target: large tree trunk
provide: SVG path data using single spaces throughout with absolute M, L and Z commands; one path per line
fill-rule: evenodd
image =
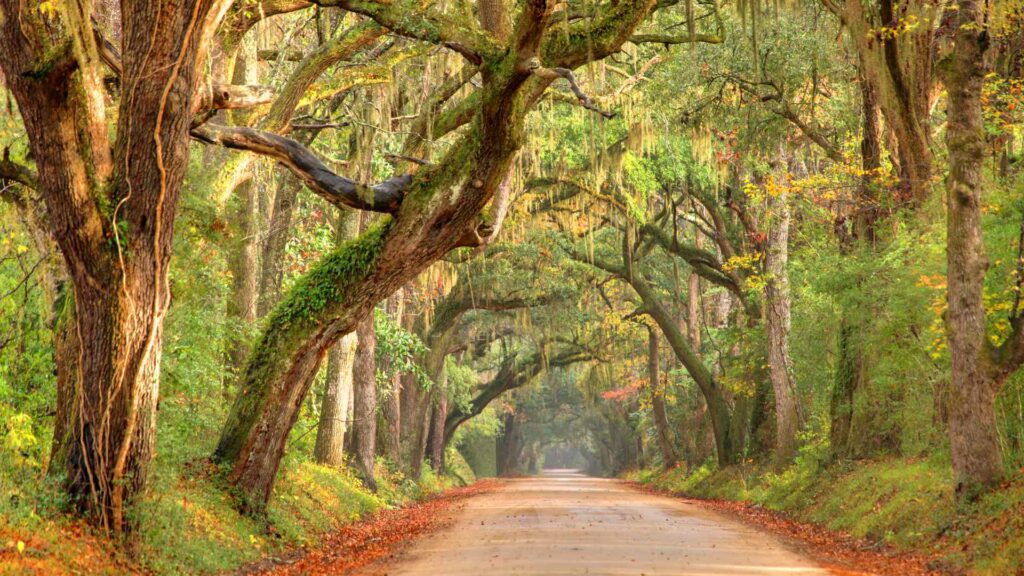
M 376 368 L 375 360 L 376 346 L 376 336 L 372 313 L 357 325 L 356 333 L 358 340 L 353 371 L 354 393 L 352 438 L 356 468 L 365 486 L 372 491 L 376 491 L 376 484 L 374 470 L 376 446 L 377 408 Z
M 409 455 L 410 461 L 410 477 L 416 480 L 421 479 L 424 461 L 427 456 L 428 446 L 432 420 L 431 416 L 432 410 L 429 393 L 421 393 L 420 398 L 419 407 L 417 413 L 417 429 L 414 442 L 409 442 L 412 448 Z
M 324 396 L 322 404 L 313 456 L 316 462 L 333 467 L 341 467 L 344 463 L 345 436 L 351 417 L 350 411 L 353 393 L 353 374 L 357 337 L 355 333 L 350 333 L 342 338 L 329 352 Z
M 947 255 L 948 301 L 947 330 L 951 364 L 951 385 L 949 391 L 949 427 L 951 456 L 956 479 L 956 492 L 959 497 L 970 499 L 1002 478 L 1004 471 L 994 412 L 994 400 L 998 387 L 986 342 L 986 319 L 982 293 L 987 263 L 981 228 L 982 165 L 986 149 L 981 102 L 988 37 L 982 18 L 983 9 L 977 0 L 960 1 L 956 19 L 956 36 L 952 60 L 945 79 L 949 97 L 947 120 L 947 142 L 950 168 L 947 180 Z
M 796 446 L 796 434 L 799 423 L 798 398 L 793 380 L 789 353 L 790 311 L 790 297 L 787 265 L 790 212 L 788 204 L 788 195 L 783 182 L 777 195 L 768 194 L 768 206 L 772 220 L 769 228 L 765 264 L 768 279 L 765 288 L 765 310 L 768 347 L 768 366 L 775 402 L 776 430 L 775 457 L 776 465 L 783 465 L 792 459 Z
M 486 52 L 481 68 L 483 87 L 469 107 L 454 106 L 451 114 L 441 114 L 432 127 L 435 138 L 465 124 L 471 124 L 441 158 L 410 176 L 398 177 L 377 188 L 364 187 L 330 173 L 321 163 L 307 164 L 305 155 L 301 166 L 317 166 L 314 174 L 295 163 L 289 168 L 302 174 L 316 191 L 344 205 L 359 206 L 393 214 L 352 242 L 325 257 L 297 285 L 271 315 L 247 365 L 236 399 L 214 458 L 233 464 L 228 480 L 262 510 L 270 493 L 270 486 L 257 480 L 276 475 L 287 434 L 310 385 L 321 354 L 371 312 L 373 307 L 455 247 L 477 245 L 492 232 L 480 215 L 504 180 L 522 140 L 525 114 L 558 75 L 544 74 L 528 64 L 537 61 L 552 7 L 545 2 L 523 4 L 523 13 L 506 49 Z M 602 16 L 601 43 L 564 44 L 554 41 L 545 45 L 544 60 L 571 69 L 617 50 L 652 8 L 649 2 L 631 0 L 617 4 Z M 242 148 L 248 147 L 273 155 L 298 153 L 292 144 L 243 130 L 202 132 L 204 138 Z M 422 140 L 406 151 L 418 156 Z M 372 202 L 360 197 L 361 192 L 373 191 Z M 278 438 L 266 439 L 269 430 Z
M 663 389 L 659 377 L 659 339 L 655 328 L 649 328 L 648 369 L 650 381 L 649 385 L 652 407 L 652 413 L 656 431 L 658 445 L 661 456 L 663 468 L 668 469 L 674 466 L 678 459 L 673 442 L 671 431 L 666 412 Z
M 857 201 L 854 206 L 856 213 L 852 218 L 848 213 L 841 213 L 836 222 L 835 230 L 841 254 L 848 257 L 854 252 L 855 243 L 872 250 L 877 243 L 877 225 L 883 214 L 876 183 L 881 165 L 881 125 L 877 94 L 871 83 L 862 77 L 860 82 L 862 99 L 862 129 L 861 158 L 863 174 L 858 186 Z M 850 456 L 853 448 L 851 435 L 855 397 L 858 390 L 863 389 L 867 375 L 867 361 L 864 345 L 864 325 L 857 319 L 864 316 L 844 307 L 841 314 L 838 336 L 835 380 L 830 403 L 830 444 L 833 459 L 844 459 Z
M 64 385 L 58 404 L 73 409 L 55 444 L 53 465 L 63 470 L 70 499 L 104 529 L 119 532 L 129 527 L 125 508 L 145 489 L 154 444 L 157 391 L 163 321 L 169 300 L 168 269 L 176 208 L 188 159 L 188 133 L 197 82 L 197 71 L 211 22 L 209 1 L 184 2 L 171 6 L 157 2 L 136 1 L 122 3 L 122 79 L 133 87 L 132 97 L 120 100 L 114 142 L 110 143 L 102 69 L 90 21 L 92 5 L 88 2 L 64 6 L 61 25 L 46 23 L 33 6 L 9 0 L 0 3 L 0 60 L 6 85 L 17 101 L 37 167 L 40 192 L 74 286 L 74 331 L 81 345 L 77 357 L 58 359 L 73 376 L 73 386 Z
M 518 416 L 515 412 L 508 412 L 503 421 L 503 430 L 496 443 L 497 474 L 501 477 L 508 477 L 518 475 L 521 471 L 520 463 L 523 447 L 523 435 Z M 606 458 L 606 467 L 611 468 L 610 458 Z

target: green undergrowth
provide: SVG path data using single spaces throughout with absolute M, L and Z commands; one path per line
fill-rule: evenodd
M 819 446 L 803 450 L 793 465 L 778 474 L 767 467 L 749 463 L 720 470 L 711 463 L 689 470 L 682 465 L 669 471 L 645 470 L 631 474 L 630 478 L 659 489 L 690 497 L 742 501 L 785 513 L 793 518 L 890 546 L 896 550 L 919 553 L 937 559 L 937 565 L 955 572 L 995 575 L 1024 573 L 1024 476 L 1016 475 L 997 490 L 986 495 L 977 502 L 959 509 L 954 500 L 948 456 L 939 455 L 924 459 L 881 459 L 826 465 L 825 453 Z
M 292 448 L 285 457 L 265 519 L 254 519 L 240 514 L 222 473 L 206 457 L 212 452 L 221 413 L 202 407 L 186 394 L 170 394 L 163 399 L 159 415 L 161 426 L 151 486 L 144 500 L 131 510 L 138 532 L 130 555 L 69 516 L 57 481 L 47 479 L 41 466 L 0 462 L 0 574 L 214 574 L 229 571 L 265 556 L 316 543 L 321 536 L 385 508 L 403 506 L 428 495 L 475 480 L 464 461 L 454 450 L 448 459 L 451 472 L 441 476 L 425 466 L 420 481 L 413 481 L 380 460 L 377 470 L 379 489 L 375 495 L 366 491 L 351 472 L 318 465 L 309 459 L 306 442 L 310 435 L 293 434 Z
M 158 574 L 212 574 L 228 571 L 265 556 L 316 543 L 322 535 L 388 507 L 400 506 L 462 483 L 456 475 L 437 476 L 427 466 L 419 483 L 389 470 L 382 462 L 378 467 L 379 491 L 374 495 L 365 490 L 351 473 L 319 465 L 307 460 L 294 459 L 282 471 L 264 521 L 239 515 L 229 492 L 223 489 L 221 477 L 206 461 L 196 461 L 174 480 L 161 482 L 135 511 L 140 533 L 132 559 L 46 501 L 56 498 L 56 485 L 34 498 L 22 500 L 22 506 L 11 506 L 9 500 L 0 509 L 0 574 L 120 574 L 131 572 Z M 465 463 L 455 456 L 455 472 L 465 475 Z

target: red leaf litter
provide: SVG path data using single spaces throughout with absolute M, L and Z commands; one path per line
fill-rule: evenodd
M 885 546 L 809 523 L 793 520 L 783 513 L 773 511 L 754 504 L 726 500 L 689 498 L 634 482 L 628 482 L 635 488 L 644 492 L 675 497 L 690 503 L 735 517 L 780 536 L 816 560 L 832 573 L 838 576 L 928 576 L 945 574 L 938 568 L 939 562 L 935 559 L 919 555 L 899 552 Z
M 452 521 L 452 515 L 444 514 L 456 504 L 469 497 L 493 490 L 502 484 L 501 480 L 488 479 L 475 482 L 469 486 L 446 491 L 406 507 L 385 510 L 368 519 L 352 523 L 325 537 L 314 548 L 297 552 L 284 559 L 262 561 L 239 571 L 239 575 L 294 576 L 337 575 L 364 566 L 395 552 L 398 546 L 419 535 L 439 529 Z

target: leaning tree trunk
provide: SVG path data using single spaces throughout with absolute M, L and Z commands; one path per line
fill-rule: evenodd
M 783 465 L 792 459 L 796 446 L 796 434 L 799 423 L 798 414 L 798 400 L 792 375 L 789 351 L 790 313 L 790 297 L 787 265 L 790 212 L 788 204 L 788 194 L 783 183 L 777 195 L 768 194 L 768 207 L 772 214 L 772 221 L 769 229 L 765 263 L 768 278 L 765 289 L 765 310 L 768 347 L 768 368 L 775 400 L 776 431 L 775 458 L 777 465 Z
M 670 426 L 667 417 L 664 396 L 665 392 L 661 385 L 659 374 L 659 339 L 655 328 L 648 327 L 649 343 L 648 368 L 650 380 L 649 385 L 652 407 L 652 413 L 656 431 L 658 445 L 661 456 L 663 468 L 668 469 L 673 467 L 679 460 L 673 443 Z
M 377 411 L 376 368 L 375 360 L 376 346 L 376 336 L 372 314 L 359 323 L 356 330 L 358 340 L 353 371 L 354 393 L 352 436 L 356 468 L 365 486 L 372 491 L 376 491 L 376 483 L 374 475 Z
M 376 187 L 365 187 L 330 172 L 320 161 L 311 162 L 292 142 L 247 130 L 206 129 L 197 131 L 204 140 L 257 151 L 283 159 L 303 159 L 286 165 L 322 195 L 337 203 L 392 214 L 351 243 L 327 255 L 299 282 L 269 318 L 248 363 L 214 458 L 232 465 L 228 480 L 258 512 L 265 508 L 290 429 L 312 381 L 322 353 L 372 311 L 374 306 L 455 247 L 478 246 L 493 231 L 480 215 L 504 180 L 524 136 L 524 115 L 559 74 L 538 66 L 543 43 L 544 63 L 571 69 L 615 52 L 649 13 L 652 4 L 645 0 L 623 0 L 599 15 L 600 24 L 585 41 L 544 40 L 553 6 L 543 1 L 523 3 L 514 36 L 503 49 L 483 51 L 481 69 L 483 87 L 466 103 L 436 117 L 434 137 L 470 124 L 442 158 L 412 175 L 398 176 Z M 391 25 L 390 10 L 374 11 L 373 18 Z M 450 31 L 434 31 L 431 40 Z M 475 42 L 491 43 L 476 36 Z M 414 25 L 407 30 L 421 31 Z
M 648 312 L 664 334 L 677 358 L 697 384 L 707 405 L 708 415 L 714 435 L 719 465 L 724 467 L 735 463 L 742 449 L 732 425 L 732 416 L 721 386 L 691 347 L 689 342 L 672 317 L 660 302 L 652 287 L 645 281 L 634 275 L 630 275 L 630 283 L 643 302 Z
M 947 180 L 947 250 L 948 302 L 947 329 L 951 366 L 951 384 L 948 395 L 950 447 L 958 497 L 970 499 L 1002 478 L 1004 470 L 994 411 L 997 382 L 992 373 L 992 362 L 986 349 L 986 318 L 982 295 L 987 261 L 984 249 L 981 225 L 982 168 L 986 149 L 981 98 L 986 67 L 985 54 L 988 44 L 988 33 L 982 20 L 983 8 L 977 0 L 963 0 L 957 13 L 955 45 L 945 81 L 949 96 L 946 136 L 950 168 Z
M 328 353 L 328 362 L 326 374 L 325 392 L 322 404 L 313 456 L 315 461 L 321 464 L 337 468 L 344 464 L 345 435 L 351 418 L 349 411 L 353 392 L 353 370 L 357 340 L 356 333 L 351 333 L 342 338 Z

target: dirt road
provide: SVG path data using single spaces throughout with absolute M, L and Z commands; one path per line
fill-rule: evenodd
M 805 575 L 829 573 L 769 535 L 731 519 L 675 499 L 640 493 L 612 480 L 590 478 L 571 471 L 549 471 L 544 476 L 510 481 L 505 488 L 469 499 L 448 528 L 414 542 L 389 563 L 371 566 L 357 573 L 363 576 L 395 576 L 614 575 Z

